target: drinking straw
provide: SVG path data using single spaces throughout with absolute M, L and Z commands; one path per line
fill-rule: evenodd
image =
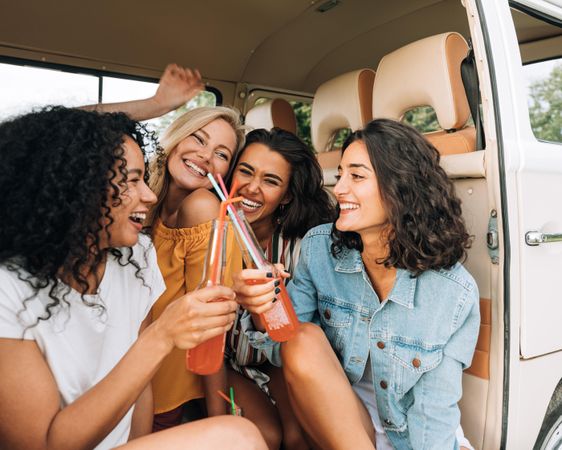
M 217 179 L 222 190 L 225 194 L 226 196 L 228 192 L 226 186 L 222 177 L 219 172 L 218 174 L 217 172 L 216 176 L 216 180 Z
M 232 411 L 232 415 L 236 415 L 236 405 L 234 401 L 234 391 L 232 385 L 230 388 L 230 398 Z
M 219 274 L 218 265 L 219 259 L 218 255 L 223 254 L 223 243 L 224 225 L 226 214 L 226 209 L 229 204 L 239 201 L 241 201 L 244 197 L 238 197 L 236 198 L 230 198 L 221 202 L 219 214 L 218 225 L 218 231 L 217 244 L 218 248 L 215 249 L 215 257 L 212 262 L 211 271 L 210 281 L 213 286 L 219 283 Z
M 249 237 L 247 237 L 248 233 L 243 231 L 244 227 L 234 209 L 232 205 L 228 205 L 227 209 L 235 227 L 244 243 L 245 246 L 250 256 L 257 268 L 263 267 L 264 262 L 264 258 L 257 256 L 260 254 L 253 247 L 250 243 Z M 217 194 L 221 200 L 226 200 L 226 197 L 219 186 L 211 173 L 208 173 L 207 176 L 211 182 Z
M 232 406 L 232 403 L 230 399 L 224 392 L 219 390 L 217 393 L 225 402 Z M 242 411 L 242 410 L 235 402 L 234 404 L 235 410 L 238 411 Z M 233 412 L 233 415 L 237 415 L 239 414 L 234 414 Z
M 217 390 L 217 394 L 223 398 L 229 405 L 232 405 L 231 400 L 229 397 L 220 390 Z M 241 409 L 235 402 L 234 405 L 237 411 Z
M 255 240 L 251 238 L 250 232 L 247 227 L 240 219 L 236 214 L 236 218 L 241 224 L 241 229 L 246 237 L 245 242 L 249 243 L 251 248 L 247 248 L 250 253 L 250 256 L 252 256 L 252 252 L 257 258 L 257 262 L 255 259 L 254 262 L 257 268 L 263 268 L 265 264 L 265 259 L 262 254 L 261 249 L 259 249 L 254 245 Z M 226 187 L 221 175 L 217 172 L 216 176 L 223 191 L 226 193 Z M 231 215 L 236 212 L 233 208 Z M 233 185 L 232 187 L 234 188 L 238 187 Z M 233 190 L 235 189 L 231 189 L 231 195 Z

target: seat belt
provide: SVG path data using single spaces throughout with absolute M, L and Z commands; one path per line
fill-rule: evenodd
M 480 110 L 480 95 L 477 69 L 474 55 L 474 51 L 471 43 L 469 40 L 469 51 L 466 57 L 461 64 L 461 75 L 466 95 L 476 131 L 476 149 L 478 150 L 483 149 L 485 139 Z

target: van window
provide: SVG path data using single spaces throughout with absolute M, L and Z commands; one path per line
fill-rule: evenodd
M 530 123 L 533 133 L 538 140 L 556 143 L 562 143 L 562 28 L 559 21 L 537 14 L 531 14 L 526 10 L 513 7 L 511 12 L 516 32 L 523 65 L 522 71 L 523 75 L 525 92 L 529 109 Z
M 151 81 L 142 81 L 111 76 L 100 76 L 92 74 L 76 73 L 48 68 L 9 64 L 0 64 L 0 121 L 12 116 L 20 114 L 48 105 L 61 105 L 72 107 L 96 103 L 100 100 L 105 103 L 110 103 L 147 98 L 153 95 L 156 91 L 158 83 Z M 155 119 L 147 121 L 148 127 L 159 134 L 177 117 L 187 110 L 201 106 L 216 106 L 216 97 L 214 93 L 209 91 L 203 91 L 183 106 L 174 111 Z
M 0 121 L 5 120 L 9 117 L 25 113 L 37 108 L 53 104 L 68 106 L 75 106 L 98 103 L 98 77 L 91 75 L 66 72 L 50 69 L 35 67 L 0 63 Z
M 403 117 L 402 122 L 415 128 L 422 133 L 426 133 L 441 130 L 437 118 L 435 110 L 430 106 L 420 106 L 406 112 Z
M 540 140 L 552 142 L 562 143 L 562 58 L 530 64 L 523 66 L 523 71 L 525 79 L 531 126 L 535 137 Z
M 296 101 L 290 101 L 290 103 L 293 108 L 295 112 L 296 119 L 297 125 L 297 135 L 311 148 L 313 148 L 311 137 L 311 116 L 312 104 L 308 102 Z

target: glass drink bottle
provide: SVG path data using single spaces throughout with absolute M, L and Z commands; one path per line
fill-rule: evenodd
M 270 272 L 280 281 L 279 286 L 280 291 L 277 295 L 272 308 L 267 312 L 260 314 L 260 319 L 270 337 L 277 342 L 284 342 L 293 337 L 299 327 L 299 322 L 288 294 L 283 280 L 274 265 L 267 260 L 254 234 L 250 225 L 245 218 L 243 211 L 237 210 L 237 213 L 244 237 L 240 237 L 240 231 L 238 229 L 237 238 L 241 247 L 246 267 L 251 268 L 253 267 Z M 270 280 L 253 280 L 252 284 L 265 283 Z
M 212 226 L 208 249 L 205 259 L 205 266 L 201 282 L 198 288 L 220 284 L 222 283 L 224 274 L 226 247 L 226 239 L 228 228 L 228 223 L 224 221 L 214 220 Z M 186 356 L 186 368 L 192 372 L 202 375 L 207 375 L 215 373 L 219 370 L 223 363 L 225 343 L 225 332 L 200 344 L 192 349 L 187 351 Z

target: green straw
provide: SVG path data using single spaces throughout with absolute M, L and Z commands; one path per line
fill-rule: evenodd
M 234 400 L 234 392 L 233 387 L 230 387 L 230 399 L 231 403 L 232 415 L 237 415 L 236 412 L 236 408 Z

